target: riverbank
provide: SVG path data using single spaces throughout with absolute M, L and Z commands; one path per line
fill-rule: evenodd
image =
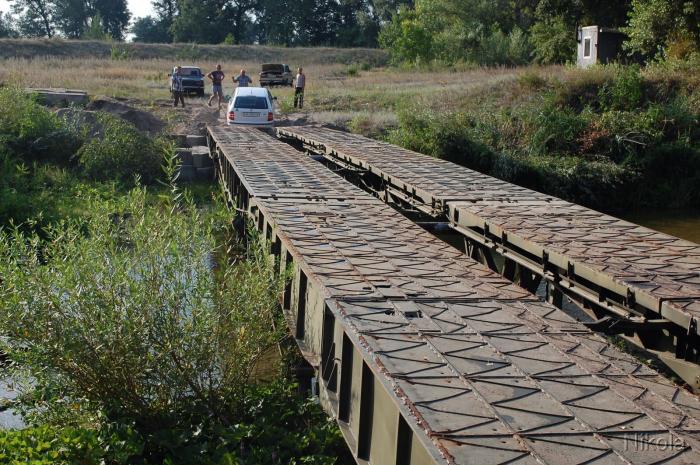
M 300 394 L 290 365 L 298 356 L 295 345 L 287 344 L 289 353 L 271 360 L 265 355 L 287 338 L 278 301 L 285 277 L 278 275 L 259 241 L 242 241 L 231 228 L 232 213 L 226 208 L 216 183 L 178 184 L 174 146 L 163 132 L 150 133 L 111 113 L 73 109 L 66 113 L 47 109 L 18 89 L 0 89 L 0 140 L 0 349 L 3 355 L 1 419 L 10 429 L 0 430 L 0 456 L 12 463 L 99 465 L 186 463 L 288 463 L 349 464 L 346 446 L 336 424 L 328 419 L 318 404 Z M 264 376 L 260 376 L 260 360 L 264 360 Z

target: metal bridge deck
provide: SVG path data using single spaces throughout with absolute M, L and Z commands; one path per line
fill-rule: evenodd
M 293 278 L 284 290 L 283 307 L 293 333 L 306 358 L 318 370 L 321 399 L 325 409 L 336 418 L 359 464 L 392 465 L 445 464 L 700 464 L 700 404 L 697 398 L 611 345 L 572 318 L 427 233 L 394 210 L 288 146 L 254 130 L 211 127 L 208 142 L 231 200 L 243 206 L 268 240 L 280 266 L 293 268 Z M 323 197 L 319 196 L 316 187 L 323 186 Z
M 471 241 L 550 281 L 561 291 L 582 301 L 600 317 L 607 312 L 618 318 L 634 320 L 641 323 L 636 342 L 652 350 L 669 348 L 656 347 L 662 339 L 645 323 L 650 320 L 673 323 L 671 341 L 665 343 L 674 354 L 663 353 L 662 359 L 683 376 L 692 387 L 700 388 L 700 371 L 697 367 L 700 308 L 700 246 L 557 198 L 511 184 L 452 163 L 356 135 L 319 127 L 291 127 L 277 129 L 282 137 L 301 141 L 335 162 L 360 169 L 377 177 L 388 194 L 404 200 L 434 216 L 446 216 L 454 228 Z

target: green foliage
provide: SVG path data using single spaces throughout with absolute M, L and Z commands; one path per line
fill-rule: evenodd
M 530 39 L 534 48 L 534 57 L 536 62 L 542 64 L 559 64 L 573 61 L 575 56 L 576 46 L 575 36 L 572 34 L 571 29 L 562 16 L 556 16 L 554 17 L 549 17 L 534 24 L 530 30 Z
M 513 66 L 527 64 L 531 58 L 530 46 L 527 35 L 520 29 L 516 27 L 507 34 L 498 29 L 494 29 L 491 33 L 483 36 L 478 45 L 472 53 L 465 56 L 466 61 L 492 66 L 499 65 L 506 65 Z
M 104 413 L 108 420 L 132 427 L 143 436 L 148 454 L 157 455 L 179 445 L 184 446 L 202 430 L 235 423 L 242 399 L 258 357 L 279 339 L 282 323 L 276 306 L 281 283 L 262 249 L 252 248 L 246 259 L 230 264 L 216 237 L 223 233 L 229 213 L 217 210 L 203 215 L 190 203 L 166 199 L 165 205 L 149 206 L 144 189 L 136 189 L 124 198 L 91 201 L 84 219 L 67 220 L 46 228 L 44 240 L 34 233 L 26 237 L 17 229 L 0 232 L 0 273 L 4 277 L 0 289 L 0 318 L 4 336 L 9 337 L 5 350 L 21 366 L 29 369 L 38 386 L 52 386 L 52 390 L 79 403 L 81 398 Z
M 110 55 L 111 59 L 117 61 L 127 60 L 131 57 L 130 48 L 122 44 L 115 44 L 111 46 Z
M 700 51 L 700 5 L 696 2 L 685 0 L 633 0 L 631 10 L 629 14 L 629 23 L 625 31 L 630 36 L 626 46 L 630 51 L 640 53 L 650 57 L 663 56 L 667 48 L 672 45 L 674 41 L 683 40 L 695 51 Z
M 379 42 L 382 47 L 390 50 L 392 59 L 395 63 L 412 62 L 410 63 L 423 62 L 428 62 L 434 58 L 432 39 L 430 32 L 420 24 L 418 14 L 414 11 L 410 10 L 394 16 L 391 22 L 384 27 L 380 33 L 379 38 Z
M 460 62 L 471 62 L 486 65 L 515 65 L 527 63 L 530 59 L 530 47 L 526 33 L 517 26 L 504 27 L 495 20 L 506 10 L 498 10 L 499 6 L 506 9 L 505 3 L 499 1 L 500 5 L 489 5 L 479 0 L 462 0 L 456 4 L 442 0 L 423 0 L 416 2 L 415 10 L 407 10 L 395 15 L 390 23 L 384 27 L 380 34 L 379 43 L 390 51 L 394 62 L 426 63 L 435 60 L 449 64 Z M 499 11 L 494 17 L 493 11 Z
M 89 40 L 109 40 L 111 37 L 104 29 L 102 16 L 98 12 L 93 16 L 89 19 L 89 26 L 82 32 L 81 38 Z
M 127 432 L 123 437 L 115 433 L 111 435 L 104 435 L 97 431 L 83 428 L 54 428 L 46 426 L 28 428 L 20 430 L 0 430 L 0 463 L 15 465 L 30 463 L 34 465 L 52 465 L 56 464 L 77 465 L 99 465 L 105 463 L 127 463 L 130 457 L 140 452 L 139 444 L 132 435 Z
M 78 136 L 64 127 L 61 120 L 54 114 L 46 108 L 37 103 L 36 97 L 15 88 L 0 88 L 0 106 L 3 110 L 0 114 L 0 144 L 4 145 L 8 152 L 15 155 L 23 161 L 46 160 L 67 165 L 80 143 Z
M 599 90 L 599 98 L 601 107 L 612 110 L 630 110 L 642 107 L 644 100 L 644 80 L 638 67 L 634 66 L 613 66 L 615 72 L 613 80 L 604 83 Z
M 230 32 L 224 39 L 222 43 L 226 45 L 233 45 L 236 43 L 234 37 Z
M 699 82 L 689 75 L 656 71 L 653 78 L 635 66 L 625 67 L 614 65 L 571 72 L 567 79 L 551 84 L 537 75 L 523 75 L 514 83 L 498 89 L 500 100 L 493 99 L 491 94 L 465 105 L 462 110 L 438 113 L 413 106 L 402 108 L 399 114 L 399 127 L 388 135 L 391 140 L 403 146 L 452 161 L 510 181 L 606 211 L 614 211 L 629 205 L 696 206 L 700 200 L 700 191 L 692 185 L 700 183 L 700 112 L 695 102 Z M 513 95 L 503 99 L 510 91 Z
M 79 163 L 86 176 L 91 179 L 103 181 L 108 180 L 119 180 L 130 183 L 137 176 L 146 183 L 150 183 L 158 179 L 162 172 L 161 168 L 164 158 L 168 153 L 170 146 L 162 140 L 149 138 L 130 123 L 109 114 L 103 113 L 98 116 L 98 121 L 101 127 L 101 136 L 91 139 L 78 150 L 77 155 Z
M 134 36 L 133 42 L 150 43 L 168 43 L 172 41 L 172 36 L 169 31 L 170 23 L 167 19 L 155 18 L 151 16 L 147 16 L 145 17 L 137 18 L 134 22 L 131 28 L 131 32 Z
M 546 105 L 535 113 L 526 112 L 524 116 L 528 132 L 531 136 L 527 151 L 535 155 L 541 155 L 569 153 L 575 151 L 578 144 L 577 141 L 588 124 L 587 112 L 580 113 L 568 108 L 558 108 L 552 105 Z

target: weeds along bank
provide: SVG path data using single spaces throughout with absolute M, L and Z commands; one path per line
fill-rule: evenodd
M 11 378 L 21 394 L 15 401 L 4 400 L 4 407 L 23 413 L 26 429 L 0 432 L 0 463 L 141 464 L 183 463 L 230 464 L 310 463 L 330 465 L 343 463 L 345 445 L 336 426 L 328 421 L 318 405 L 299 396 L 281 363 L 274 381 L 262 382 L 252 378 L 258 359 L 286 336 L 277 300 L 284 278 L 277 275 L 258 241 L 243 245 L 230 233 L 230 212 L 201 193 L 196 203 L 192 195 L 167 181 L 174 170 L 166 143 L 143 135 L 132 126 L 102 115 L 89 127 L 97 132 L 86 136 L 85 125 L 72 125 L 18 90 L 1 89 L 0 102 L 8 110 L 0 114 L 1 155 L 0 192 L 0 341 L 9 363 L 4 365 L 3 379 Z M 137 187 L 131 174 L 139 173 Z M 169 168 L 162 174 L 163 160 Z
M 388 133 L 388 139 L 400 145 L 458 163 L 515 183 L 610 212 L 647 206 L 678 207 L 700 207 L 700 88 L 698 67 L 676 68 L 669 65 L 659 65 L 641 70 L 636 67 L 607 66 L 586 70 L 562 70 L 561 75 L 547 76 L 534 70 L 499 84 L 486 87 L 463 98 L 458 107 L 444 111 L 434 106 L 404 104 L 397 107 L 398 121 L 396 128 Z

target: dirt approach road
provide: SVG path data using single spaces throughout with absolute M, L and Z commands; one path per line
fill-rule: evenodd
M 149 114 L 163 123 L 161 129 L 166 132 L 176 134 L 196 134 L 201 135 L 205 134 L 207 125 L 226 125 L 226 105 L 219 111 L 214 103 L 211 108 L 207 104 L 207 97 L 204 98 L 187 98 L 185 108 L 180 107 L 174 108 L 170 100 L 157 100 L 151 103 L 141 101 L 137 99 L 97 99 L 90 105 L 94 107 L 98 105 L 100 110 L 109 112 L 128 120 L 141 129 L 150 132 L 160 125 L 156 122 L 144 122 L 149 118 L 139 117 L 135 118 L 124 117 L 125 113 L 130 114 L 121 107 L 130 107 Z M 288 126 L 301 125 L 321 122 L 315 120 L 310 113 L 297 113 L 283 114 L 277 107 L 275 113 L 275 126 Z M 117 104 L 106 104 L 94 102 L 107 102 L 114 102 Z

